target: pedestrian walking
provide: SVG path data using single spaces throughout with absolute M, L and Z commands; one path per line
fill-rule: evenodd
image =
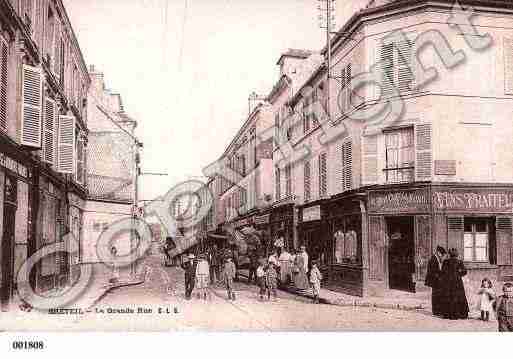
M 316 304 L 320 303 L 319 296 L 320 296 L 321 282 L 323 278 L 323 277 L 318 267 L 318 260 L 314 260 L 313 262 L 312 260 L 312 267 L 310 273 L 310 282 L 311 284 L 313 289 L 314 301 Z
M 111 278 L 109 279 L 109 283 L 114 284 L 119 282 L 120 273 L 119 275 L 119 268 L 116 263 L 117 253 L 117 248 L 114 246 L 112 246 L 110 251 L 112 260 L 111 264 L 110 264 L 112 268 Z
M 442 307 L 443 303 L 442 284 L 442 267 L 444 259 L 446 252 L 445 248 L 438 246 L 435 253 L 431 258 L 428 263 L 427 273 L 425 281 L 425 285 L 432 288 L 432 311 L 433 315 L 438 316 L 442 316 L 443 311 Z
M 234 291 L 234 281 L 236 274 L 236 269 L 231 257 L 227 257 L 224 265 L 223 276 L 227 291 L 229 300 L 234 300 L 236 299 Z
M 444 318 L 453 320 L 460 319 L 468 319 L 469 307 L 462 278 L 468 273 L 463 262 L 458 257 L 458 251 L 454 248 L 449 249 L 449 258 L 444 261 L 442 267 L 442 287 L 443 303 L 442 305 Z
M 217 245 L 214 244 L 213 248 L 211 249 L 209 253 L 210 275 L 210 280 L 212 284 L 214 284 L 218 282 L 220 276 L 219 269 L 219 254 L 217 249 Z
M 309 257 L 305 247 L 304 245 L 300 247 L 300 254 L 298 255 L 302 256 L 304 269 L 305 274 L 308 273 L 309 259 Z
M 308 280 L 305 268 L 306 268 L 304 261 L 304 256 L 300 253 L 298 253 L 295 257 L 294 265 L 293 270 L 293 277 L 294 285 L 297 289 L 302 290 L 303 290 L 307 289 L 308 285 Z
M 498 328 L 499 332 L 513 332 L 513 283 L 508 282 L 503 285 L 503 295 L 498 298 L 495 304 L 496 314 L 498 322 Z
M 273 295 L 274 301 L 277 301 L 277 282 L 278 278 L 277 267 L 270 259 L 269 261 L 266 273 L 266 278 L 267 296 L 269 301 L 271 297 L 271 293 Z
M 184 270 L 185 290 L 185 296 L 187 300 L 190 300 L 191 298 L 194 287 L 195 277 L 196 270 L 194 261 L 195 257 L 194 254 L 189 254 L 187 258 L 187 261 L 183 264 L 182 265 L 182 269 Z
M 262 260 L 259 264 L 256 270 L 256 278 L 259 289 L 259 298 L 262 302 L 264 299 L 264 297 L 266 293 L 266 271 L 265 266 Z
M 284 248 L 282 248 L 278 260 L 279 258 L 280 268 L 280 284 L 284 286 L 288 285 L 291 279 L 292 275 L 292 267 L 293 265 L 292 258 L 289 252 Z
M 205 300 L 207 300 L 210 271 L 210 270 L 206 255 L 199 255 L 198 263 L 196 267 L 196 274 L 195 272 L 197 293 L 198 299 L 202 298 Z
M 490 313 L 493 312 L 493 304 L 496 298 L 496 295 L 493 289 L 492 281 L 487 278 L 483 278 L 481 286 L 478 291 L 479 299 L 479 309 L 481 313 L 481 320 L 486 321 L 490 321 Z
M 250 261 L 249 265 L 248 284 L 250 284 L 254 282 L 258 285 L 258 279 L 256 273 L 259 264 L 258 260 L 259 258 L 258 254 L 256 250 L 253 250 L 250 255 L 249 257 Z

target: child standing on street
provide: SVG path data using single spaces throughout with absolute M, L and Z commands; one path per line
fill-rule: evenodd
M 231 257 L 227 257 L 225 263 L 223 272 L 223 276 L 227 291 L 229 300 L 235 300 L 235 294 L 233 290 L 233 285 L 234 279 L 236 275 L 236 269 Z
M 498 328 L 499 332 L 513 332 L 513 283 L 508 282 L 504 284 L 503 289 L 503 295 L 498 298 L 495 304 L 498 322 Z
M 481 286 L 477 294 L 480 296 L 479 307 L 481 314 L 481 320 L 485 321 L 489 321 L 490 317 L 490 313 L 493 309 L 493 302 L 495 301 L 496 297 L 495 293 L 493 289 L 492 282 L 487 278 L 483 278 Z
M 269 301 L 271 297 L 271 293 L 273 295 L 274 301 L 277 301 L 277 284 L 278 276 L 275 263 L 271 260 L 269 260 L 269 261 L 266 273 L 266 277 L 267 295 Z
M 210 271 L 209 265 L 206 259 L 206 255 L 200 255 L 196 269 L 196 274 L 195 272 L 196 280 L 196 287 L 198 290 L 198 294 L 197 292 L 198 299 L 202 298 L 207 301 L 208 294 L 208 290 Z
M 256 270 L 256 274 L 257 284 L 259 288 L 259 298 L 262 302 L 263 301 L 265 293 L 266 293 L 266 280 L 265 278 L 266 274 L 264 264 L 260 262 Z
M 320 303 L 319 298 L 322 278 L 322 274 L 318 268 L 318 262 L 319 261 L 315 260 L 313 261 L 312 262 L 312 267 L 310 273 L 310 283 L 312 284 L 314 297 L 314 303 Z

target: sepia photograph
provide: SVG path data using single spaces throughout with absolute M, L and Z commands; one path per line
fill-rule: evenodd
M 0 0 L 0 333 L 22 333 L 8 344 L 12 351 L 43 350 L 46 344 L 29 335 L 38 332 L 79 333 L 92 332 L 240 333 L 295 332 L 335 332 L 496 333 L 513 331 L 513 0 Z

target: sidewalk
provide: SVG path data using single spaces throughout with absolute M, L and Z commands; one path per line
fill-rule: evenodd
M 430 296 L 426 293 L 415 294 L 392 290 L 387 291 L 384 296 L 373 296 L 359 297 L 337 292 L 327 289 L 321 288 L 320 294 L 320 298 L 321 303 L 340 306 L 372 307 L 386 309 L 395 309 L 409 311 L 423 311 L 431 313 L 431 307 Z M 304 290 L 300 290 L 292 286 L 286 286 L 279 289 L 290 293 L 308 298 L 313 299 L 313 292 L 311 288 Z M 248 276 L 248 270 L 239 270 L 239 276 L 247 280 Z
M 88 310 L 93 306 L 112 290 L 123 287 L 141 284 L 145 282 L 145 273 L 141 273 L 133 277 L 132 277 L 125 271 L 121 271 L 119 281 L 116 283 L 110 283 L 109 281 L 112 276 L 112 272 L 110 268 L 100 263 L 96 263 L 92 264 L 82 264 L 81 268 L 92 267 L 92 275 L 89 284 L 82 294 L 75 300 L 67 305 L 66 308 L 71 309 L 80 308 L 84 310 Z M 70 289 L 70 287 L 59 288 L 59 289 L 44 293 L 45 296 L 59 296 L 60 293 L 63 293 Z M 20 298 L 16 297 L 11 304 L 11 311 L 20 311 L 19 305 L 21 304 Z

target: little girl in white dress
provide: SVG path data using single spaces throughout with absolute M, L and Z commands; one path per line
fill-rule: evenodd
M 483 278 L 481 286 L 477 294 L 480 295 L 479 308 L 481 312 L 481 320 L 486 321 L 490 321 L 490 312 L 493 312 L 493 303 L 496 299 L 496 295 L 493 289 L 492 282 L 487 278 Z

